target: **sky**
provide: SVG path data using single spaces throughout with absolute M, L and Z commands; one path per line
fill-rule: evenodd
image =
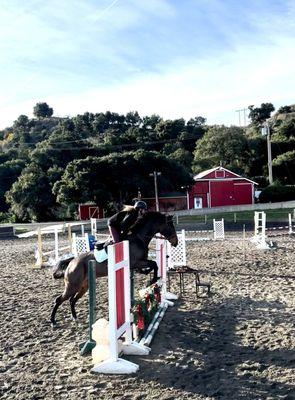
M 54 116 L 73 116 L 87 111 L 95 113 L 110 111 L 124 114 L 130 111 L 138 111 L 141 116 L 157 114 L 166 119 L 205 117 L 208 124 L 244 125 L 244 110 L 250 105 L 258 107 L 264 102 L 272 102 L 276 108 L 295 103 L 295 56 L 295 0 L 80 0 L 0 0 L 0 129 L 10 126 L 22 114 L 32 117 L 33 107 L 38 102 L 45 102 L 54 109 Z

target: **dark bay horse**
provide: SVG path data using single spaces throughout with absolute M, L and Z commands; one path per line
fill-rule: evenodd
M 152 271 L 154 272 L 152 283 L 156 282 L 158 278 L 157 274 L 158 268 L 156 262 L 148 259 L 148 247 L 150 242 L 156 233 L 160 233 L 176 248 L 178 240 L 174 225 L 172 220 L 172 216 L 167 216 L 158 212 L 148 212 L 135 224 L 130 233 L 125 239 L 129 240 L 130 248 L 130 269 L 145 274 L 147 274 Z M 63 293 L 55 299 L 53 308 L 50 319 L 53 326 L 56 324 L 55 316 L 58 308 L 63 302 L 69 299 L 70 301 L 72 317 L 76 320 L 75 304 L 85 293 L 88 289 L 88 264 L 90 260 L 95 260 L 93 252 L 87 252 L 75 258 L 71 258 L 60 263 L 64 267 L 68 263 L 65 272 L 57 269 L 53 272 L 54 277 L 59 278 L 64 275 L 65 288 Z M 96 262 L 96 277 L 103 277 L 108 275 L 107 264 L 107 260 L 100 263 Z

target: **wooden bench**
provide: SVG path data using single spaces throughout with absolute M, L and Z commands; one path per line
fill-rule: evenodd
M 12 226 L 0 226 L 0 239 L 5 239 L 14 238 L 15 236 L 14 227 Z

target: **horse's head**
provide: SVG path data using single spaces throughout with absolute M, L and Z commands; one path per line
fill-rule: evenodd
M 172 246 L 176 247 L 178 244 L 178 239 L 177 235 L 173 222 L 173 216 L 169 215 L 167 215 L 166 217 L 165 215 L 165 220 L 160 229 L 159 232 L 160 233 L 170 242 Z

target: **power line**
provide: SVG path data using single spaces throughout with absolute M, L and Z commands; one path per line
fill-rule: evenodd
M 144 146 L 162 144 L 174 142 L 183 142 L 193 140 L 195 139 L 196 141 L 201 138 L 202 135 L 194 136 L 196 135 L 190 135 L 185 138 L 175 138 L 163 140 L 157 140 L 146 142 L 141 143 L 137 142 L 128 143 L 124 143 L 116 145 L 109 145 L 106 143 L 98 143 L 97 145 L 102 147 L 68 147 L 50 148 L 49 146 L 66 144 L 84 142 L 94 138 L 80 139 L 69 141 L 58 141 L 54 142 L 46 143 L 48 145 L 44 148 L 47 150 L 61 151 L 64 150 L 102 150 L 104 146 L 106 149 L 116 149 L 132 147 L 140 147 Z M 30 142 L 22 142 L 21 145 L 33 145 L 37 146 L 38 144 L 43 142 L 34 143 Z M 19 146 L 9 147 L 9 150 L 20 150 Z M 39 150 L 36 146 L 36 150 Z

